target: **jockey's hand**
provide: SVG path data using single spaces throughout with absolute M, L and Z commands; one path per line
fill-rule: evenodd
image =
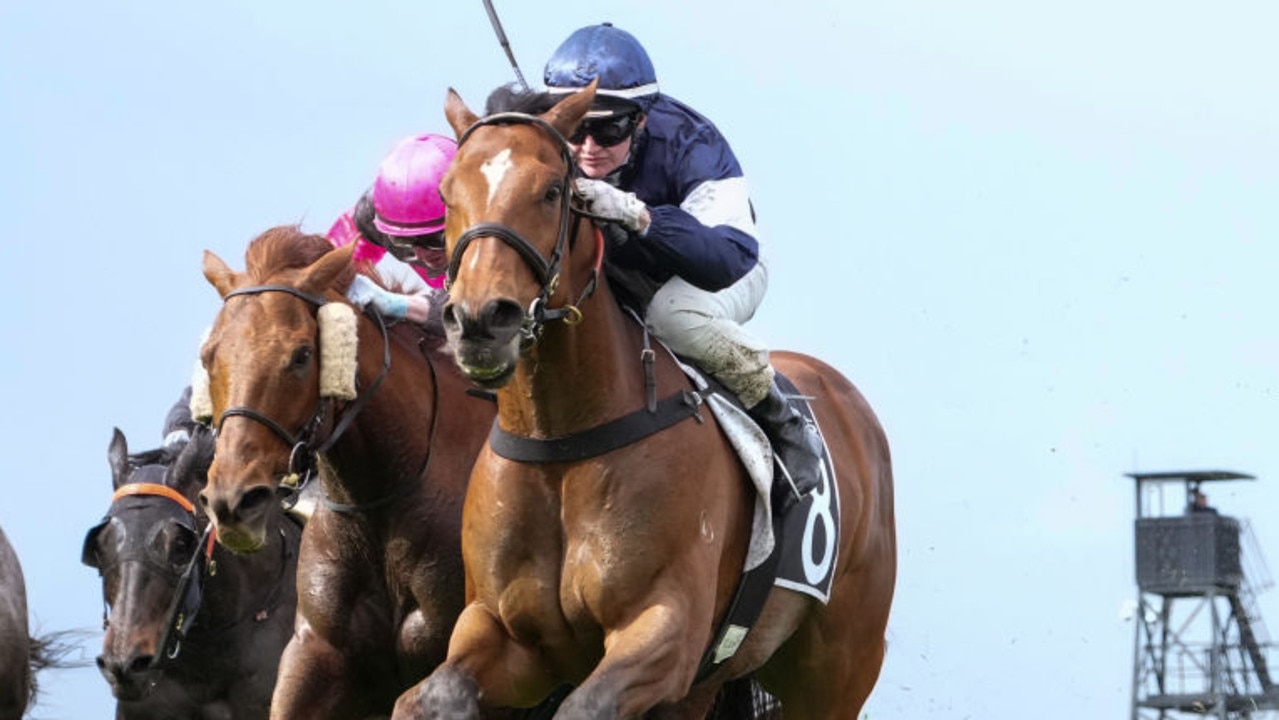
M 580 178 L 575 181 L 576 192 L 589 204 L 591 212 L 601 217 L 618 222 L 628 229 L 643 236 L 647 231 L 652 220 L 647 206 L 633 194 L 616 188 L 601 180 Z
M 425 325 L 431 317 L 432 303 L 430 297 L 426 295 L 413 294 L 405 296 L 408 302 L 407 310 L 404 318 L 412 322 Z
M 404 319 L 409 311 L 409 298 L 405 295 L 387 290 L 379 286 L 364 275 L 356 274 L 347 292 L 347 299 L 362 308 L 371 304 L 381 315 L 395 319 Z

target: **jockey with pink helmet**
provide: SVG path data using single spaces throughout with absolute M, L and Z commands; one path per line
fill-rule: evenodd
M 398 143 L 381 163 L 372 189 L 359 199 L 355 207 L 340 217 L 329 230 L 328 237 L 337 246 L 358 243 L 353 259 L 376 263 L 387 253 L 410 265 L 432 291 L 426 295 L 402 295 L 384 290 L 367 280 L 357 280 L 348 294 L 353 302 L 362 305 L 371 303 L 388 316 L 426 322 L 435 303 L 432 298 L 442 287 L 447 264 L 444 248 L 444 206 L 438 187 L 456 152 L 456 141 L 442 135 L 424 134 L 407 138 Z

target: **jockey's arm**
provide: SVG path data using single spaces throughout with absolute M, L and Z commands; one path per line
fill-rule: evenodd
M 355 305 L 362 307 L 371 305 L 383 316 L 394 319 L 405 319 L 424 325 L 431 317 L 432 300 L 429 294 L 409 293 L 397 293 L 381 287 L 365 276 L 357 274 L 347 292 L 347 298 Z
M 646 253 L 668 270 L 702 289 L 714 292 L 730 286 L 756 266 L 760 252 L 744 178 L 736 177 L 704 181 L 694 186 L 679 205 L 647 205 L 633 193 L 618 189 L 602 181 L 578 179 L 577 191 L 590 202 L 592 212 L 620 223 L 644 246 Z
M 661 205 L 650 208 L 651 222 L 643 240 L 678 276 L 707 291 L 717 291 L 731 285 L 753 269 L 759 258 L 759 244 L 745 179 L 741 177 L 705 180 L 694 186 L 678 206 Z

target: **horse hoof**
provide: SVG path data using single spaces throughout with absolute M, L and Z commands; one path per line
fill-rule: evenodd
M 479 720 L 478 687 L 471 677 L 456 667 L 445 666 L 438 669 L 415 689 L 401 696 L 395 706 L 392 720 Z

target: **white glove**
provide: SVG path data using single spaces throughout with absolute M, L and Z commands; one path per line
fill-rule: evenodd
M 371 304 L 378 312 L 387 317 L 395 319 L 403 319 L 409 311 L 409 299 L 404 295 L 389 291 L 381 287 L 365 276 L 356 274 L 346 294 L 348 299 L 357 306 L 364 307 Z
M 647 206 L 632 193 L 620 190 L 601 180 L 580 178 L 575 181 L 575 190 L 590 206 L 590 212 L 604 218 L 620 222 L 624 227 L 641 235 L 647 232 L 651 219 Z

